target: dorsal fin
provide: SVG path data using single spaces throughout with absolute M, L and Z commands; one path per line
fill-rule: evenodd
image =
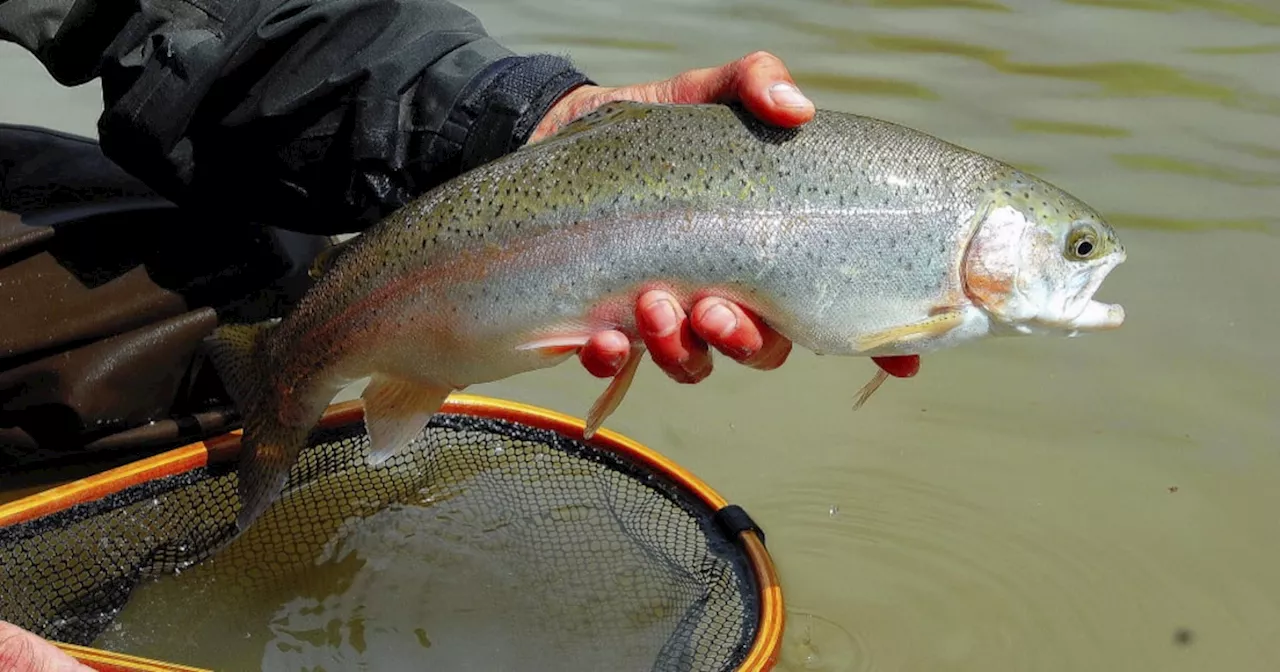
M 537 145 L 543 145 L 562 140 L 568 137 L 597 128 L 606 127 L 617 122 L 632 119 L 643 119 L 656 109 L 668 106 L 668 104 L 622 100 L 608 102 L 563 126 Z
M 320 252 L 312 261 L 308 269 L 308 275 L 312 280 L 316 280 L 332 269 L 338 258 L 351 247 L 353 242 L 358 239 L 357 235 L 346 240 L 335 242 Z

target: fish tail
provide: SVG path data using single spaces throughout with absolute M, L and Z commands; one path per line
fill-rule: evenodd
M 211 360 L 242 418 L 243 430 L 238 478 L 238 490 L 241 508 L 237 518 L 237 526 L 242 532 L 278 498 L 286 482 L 289 470 L 308 437 L 310 427 L 285 425 L 281 420 L 280 397 L 272 392 L 272 375 L 262 346 L 276 325 L 270 322 L 255 324 L 233 324 L 219 327 L 207 340 Z

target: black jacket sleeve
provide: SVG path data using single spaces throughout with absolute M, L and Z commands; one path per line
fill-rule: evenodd
M 305 232 L 330 234 L 360 230 L 441 181 L 522 146 L 553 103 L 575 86 L 592 82 L 566 59 L 555 55 L 518 56 L 491 39 L 473 15 L 444 0 L 153 0 L 143 3 L 102 0 L 0 0 L 0 38 L 23 45 L 64 85 L 77 85 L 101 77 L 105 110 L 99 121 L 100 142 L 107 156 L 173 202 L 209 213 Z

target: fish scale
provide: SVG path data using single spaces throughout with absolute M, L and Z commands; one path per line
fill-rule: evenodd
M 1095 211 L 1059 189 L 996 160 L 890 122 L 823 109 L 801 128 L 785 129 L 762 124 L 736 105 L 673 105 L 614 102 L 570 124 L 552 137 L 461 175 L 402 208 L 349 243 L 289 316 L 277 324 L 224 326 L 212 339 L 214 364 L 236 382 L 231 392 L 244 414 L 274 418 L 252 422 L 254 474 L 277 474 L 242 481 L 244 525 L 270 501 L 298 449 L 297 427 L 313 425 L 338 390 L 355 379 L 373 377 L 364 395 L 374 462 L 387 458 L 412 437 L 453 390 L 562 363 L 598 331 L 617 329 L 636 338 L 633 303 L 647 289 L 668 289 L 687 309 L 699 297 L 713 294 L 740 303 L 797 345 L 821 354 L 862 356 L 926 353 L 997 333 L 1073 332 L 1118 325 L 1119 309 L 1090 301 L 1102 279 L 1126 255 L 1111 229 Z M 621 401 L 641 356 L 637 351 L 588 414 L 588 436 Z M 1072 258 L 1082 235 L 1092 242 L 1089 255 Z

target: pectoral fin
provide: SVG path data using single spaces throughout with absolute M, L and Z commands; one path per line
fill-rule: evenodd
M 896 343 L 908 343 L 922 338 L 940 336 L 961 325 L 963 321 L 963 310 L 955 308 L 936 309 L 931 316 L 923 320 L 863 336 L 855 340 L 855 348 L 860 352 L 866 352 L 885 345 Z
M 563 335 L 553 336 L 539 339 L 516 346 L 515 350 L 524 351 L 532 350 L 549 357 L 560 356 L 579 350 L 587 344 L 591 337 L 592 333 L 571 333 Z
M 631 353 L 622 369 L 614 377 L 607 388 L 597 399 L 589 411 L 584 432 L 584 438 L 591 438 L 602 425 L 605 419 L 615 411 L 621 403 L 630 387 L 640 363 L 644 359 L 645 350 L 641 347 L 633 347 Z
M 371 440 L 368 462 L 372 467 L 380 464 L 407 446 L 418 436 L 432 416 L 437 412 L 453 389 L 449 386 L 429 384 L 376 374 L 362 394 L 365 410 L 365 424 Z

